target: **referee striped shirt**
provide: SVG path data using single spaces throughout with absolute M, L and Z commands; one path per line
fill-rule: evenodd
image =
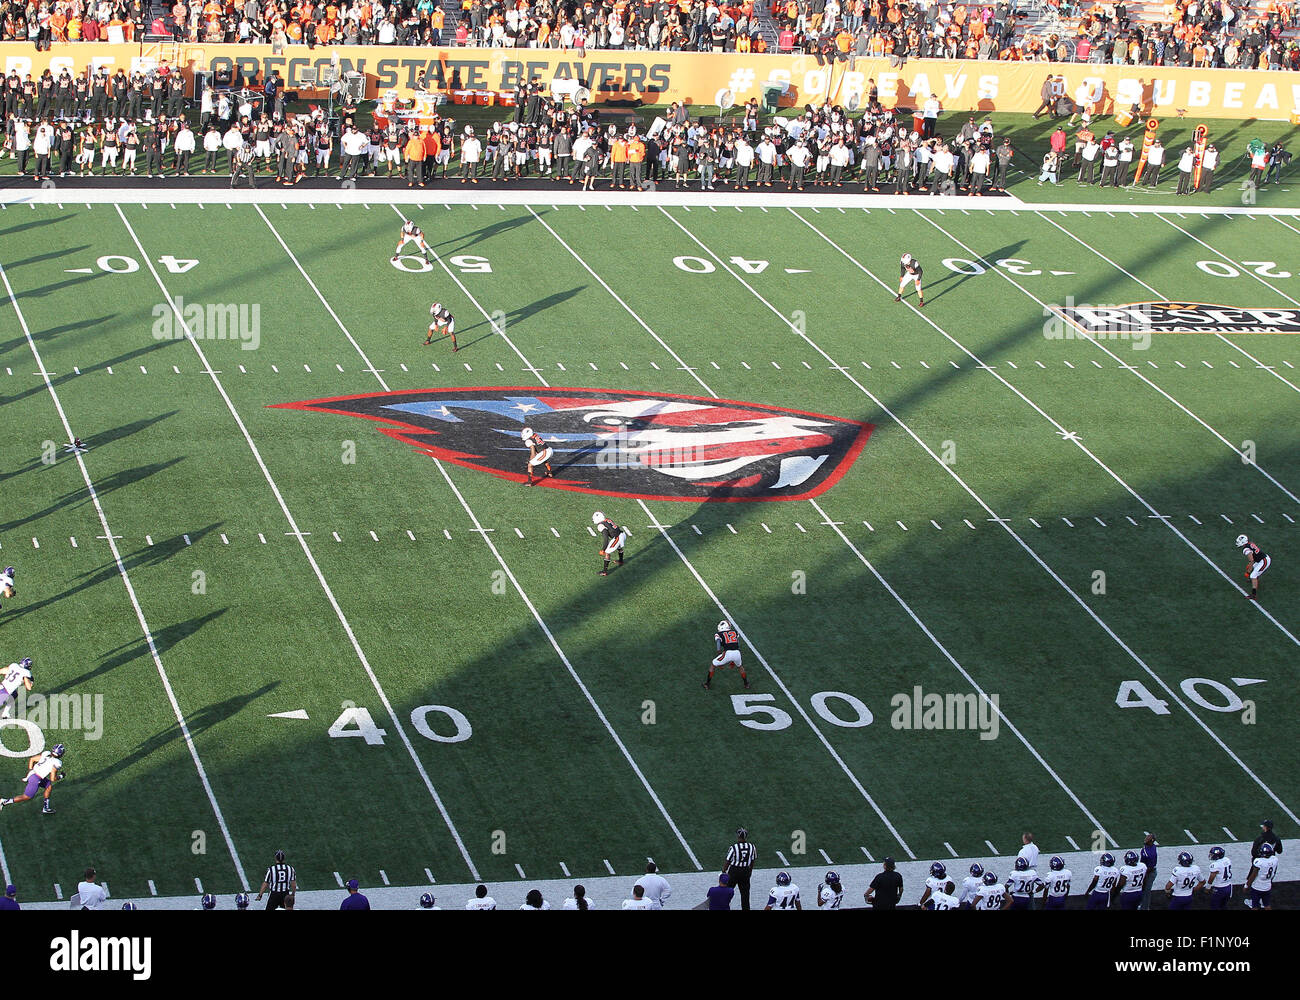
M 295 870 L 291 865 L 284 863 L 275 863 L 268 868 L 264 879 L 271 892 L 288 893 L 295 878 Z
M 754 866 L 756 855 L 756 847 L 747 841 L 734 843 L 726 855 L 726 862 L 729 868 L 743 868 L 750 869 Z

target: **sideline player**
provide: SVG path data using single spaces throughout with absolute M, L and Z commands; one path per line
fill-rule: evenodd
M 1066 901 L 1069 895 L 1072 876 L 1072 872 L 1065 867 L 1064 860 L 1058 856 L 1053 856 L 1049 862 L 1049 876 L 1042 882 L 1045 909 L 1066 909 Z
M 1211 847 L 1209 854 L 1209 877 L 1204 886 L 1204 890 L 1210 897 L 1210 908 L 1216 910 L 1225 908 L 1232 895 L 1232 864 L 1222 846 Z
M 608 576 L 611 555 L 617 551 L 618 557 L 618 565 L 622 566 L 624 562 L 624 547 L 629 533 L 627 529 L 619 526 L 605 516 L 603 512 L 597 511 L 592 514 L 592 522 L 606 539 L 605 543 L 599 551 L 604 561 L 600 576 Z
M 1258 600 L 1259 578 L 1271 567 L 1271 558 L 1261 550 L 1257 544 L 1249 540 L 1246 535 L 1242 534 L 1236 538 L 1236 545 L 1246 557 L 1247 561 L 1246 577 L 1251 581 L 1252 591 L 1246 597 L 1250 600 Z
M 974 895 L 972 908 L 978 910 L 1005 910 L 1009 904 L 1005 886 L 999 882 L 997 874 L 991 870 L 984 873 L 981 880 L 982 886 Z
M 553 450 L 544 439 L 529 427 L 524 427 L 521 431 L 521 437 L 529 449 L 529 457 L 527 463 L 527 485 L 534 485 L 533 469 L 539 466 L 544 466 L 546 471 L 546 478 L 554 478 L 550 463 L 553 454 Z
M 787 872 L 781 871 L 776 877 L 776 884 L 770 891 L 765 910 L 802 910 L 798 886 L 791 881 L 791 877 Z
M 1087 909 L 1100 909 L 1109 908 L 1111 900 L 1111 893 L 1118 883 L 1119 873 L 1115 865 L 1115 857 L 1108 852 L 1101 855 L 1099 864 L 1094 870 L 1093 876 L 1085 893 L 1088 898 Z
M 739 671 L 744 686 L 747 690 L 750 686 L 742 661 L 739 645 L 739 634 L 728 621 L 722 620 L 718 624 L 714 637 L 717 655 L 711 661 L 707 677 L 702 687 L 710 689 L 715 670 L 719 668 L 735 667 Z
M 38 791 L 44 790 L 44 800 L 41 813 L 51 815 L 54 811 L 50 804 L 50 797 L 53 784 L 64 777 L 62 759 L 65 749 L 64 745 L 60 743 L 48 750 L 30 757 L 28 763 L 29 771 L 27 775 L 24 793 L 16 797 L 0 799 L 0 808 L 24 802 L 34 798 Z
M 839 875 L 832 870 L 825 873 L 825 882 L 818 885 L 817 907 L 829 910 L 839 910 L 843 899 L 843 890 Z
M 1178 855 L 1176 865 L 1173 869 L 1165 888 L 1166 893 L 1170 896 L 1169 909 L 1186 909 L 1190 907 L 1194 892 L 1205 885 L 1200 868 L 1195 864 L 1192 854 L 1184 851 Z
M 983 884 L 984 868 L 980 863 L 975 863 L 970 866 L 970 875 L 964 878 L 957 894 L 960 909 L 973 909 L 976 898 Z
M 33 687 L 32 658 L 25 657 L 18 662 L 9 664 L 3 676 L 0 680 L 0 705 L 5 706 L 0 713 L 0 718 L 7 718 L 11 714 L 16 693 L 19 687 L 24 687 L 28 693 Z
M 431 344 L 435 335 L 439 334 L 450 337 L 454 354 L 458 349 L 455 333 L 455 322 L 453 314 L 439 302 L 435 302 L 431 307 L 430 312 L 432 319 L 424 345 L 427 346 Z
M 921 263 L 910 255 L 910 253 L 905 253 L 902 257 L 900 263 L 900 281 L 898 293 L 895 298 L 895 302 L 901 302 L 903 294 L 909 282 L 913 283 L 918 297 L 918 307 L 924 307 L 924 298 L 922 284 L 923 269 Z
M 1124 865 L 1120 868 L 1119 901 L 1121 910 L 1137 910 L 1141 901 L 1147 869 L 1146 865 L 1140 861 L 1138 852 L 1130 850 L 1124 855 Z
M 399 242 L 391 260 L 393 264 L 397 263 L 399 255 L 408 242 L 413 242 L 427 258 L 432 262 L 433 252 L 427 243 L 420 227 L 411 220 L 407 220 L 402 226 Z
M 1248 908 L 1271 910 L 1271 891 L 1278 864 L 1272 844 L 1266 842 L 1259 846 L 1259 855 L 1253 861 L 1244 886 L 1249 897 Z
M 918 906 L 925 909 L 926 902 L 939 893 L 950 895 L 955 894 L 955 883 L 948 877 L 945 865 L 941 862 L 934 862 L 930 867 L 930 873 L 925 882 L 925 890 L 920 898 Z

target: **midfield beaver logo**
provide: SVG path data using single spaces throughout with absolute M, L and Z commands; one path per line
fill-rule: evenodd
M 815 497 L 829 489 L 847 470 L 869 439 L 874 425 L 853 420 L 759 404 L 669 394 L 572 388 L 485 387 L 368 394 L 277 404 L 282 408 L 357 416 L 382 423 L 382 432 L 437 458 L 523 484 L 529 451 L 519 432 L 528 425 L 554 449 L 554 478 L 542 481 L 548 487 L 609 496 L 661 500 L 722 501 L 799 500 Z

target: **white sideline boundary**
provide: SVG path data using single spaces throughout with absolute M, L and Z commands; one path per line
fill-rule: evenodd
M 137 621 L 157 670 L 165 693 L 218 824 L 243 890 L 249 890 L 247 878 L 229 829 L 197 750 L 156 645 L 154 638 L 124 564 L 113 533 L 81 452 L 74 450 L 74 456 L 102 527 L 116 566 L 136 615 Z M 73 430 L 31 333 L 5 269 L 0 264 L 0 276 L 19 324 L 53 402 L 68 440 L 74 441 Z M 8 864 L 0 847 L 0 872 L 9 880 Z
M 619 910 L 639 874 L 486 882 L 499 910 L 519 910 L 529 889 L 537 888 L 553 910 L 559 910 L 575 884 L 582 884 L 598 910 Z M 1235 870 L 1232 909 L 1241 910 L 1251 842 L 1208 841 L 1198 844 L 1170 845 L 1158 843 L 1157 879 L 1151 894 L 1153 910 L 1167 909 L 1163 883 L 1179 851 L 1188 850 L 1207 874 L 1209 846 L 1224 846 Z M 881 863 L 834 863 L 815 866 L 808 865 L 786 868 L 799 888 L 804 910 L 816 910 L 816 890 L 828 869 L 838 872 L 844 889 L 843 908 L 867 908 L 863 896 L 872 878 L 883 868 Z M 397 886 L 384 886 L 376 883 L 363 882 L 361 889 L 376 910 L 418 910 L 421 894 L 432 892 L 440 909 L 464 911 L 466 901 L 474 896 L 474 883 Z M 708 888 L 717 884 L 717 871 L 662 873 L 673 891 L 664 910 L 685 911 L 701 906 Z M 1040 843 L 1038 874 L 1043 874 L 1055 852 L 1072 872 L 1071 898 L 1081 897 L 1090 880 L 1100 852 L 1048 850 Z M 974 862 L 1006 879 L 1013 871 L 1014 855 L 974 855 L 942 859 L 950 878 L 959 886 Z M 931 860 L 897 861 L 896 868 L 904 883 L 902 905 L 915 907 L 924 889 Z M 116 909 L 130 899 L 142 910 L 196 910 L 198 896 L 110 898 L 104 909 Z M 337 910 L 347 890 L 331 888 L 298 891 L 295 910 Z M 751 907 L 761 911 L 778 868 L 764 863 L 757 868 L 751 881 Z M 1275 882 L 1295 881 L 1300 875 L 1295 857 L 1300 850 L 1300 839 L 1284 840 Z M 25 910 L 68 910 L 69 901 L 20 902 Z M 217 910 L 234 910 L 233 893 L 218 891 Z M 1140 850 L 1140 839 L 1135 838 L 1129 847 L 1109 849 L 1121 860 L 1124 849 Z M 760 862 L 775 860 L 774 853 L 758 844 Z M 253 901 L 250 910 L 262 910 L 266 904 Z M 740 910 L 739 899 L 733 899 L 731 910 Z M 327 872 L 321 883 L 330 880 Z
M 500 206 L 606 206 L 684 207 L 706 211 L 710 208 L 775 209 L 808 207 L 853 210 L 958 210 L 990 212 L 1042 212 L 1107 214 L 1179 214 L 1238 216 L 1290 217 L 1300 220 L 1300 207 L 1288 208 L 1156 204 L 1148 205 L 1026 202 L 1012 195 L 995 197 L 875 195 L 772 191 L 760 194 L 728 191 L 668 190 L 635 193 L 600 189 L 586 194 L 566 184 L 551 190 L 490 189 L 481 185 L 470 189 L 444 189 L 358 188 L 333 190 L 286 188 L 278 185 L 255 190 L 215 188 L 78 188 L 0 189 L 0 206 L 7 208 L 43 205 L 191 204 L 218 205 L 235 204 L 408 205 L 440 210 L 445 205 L 477 205 L 482 211 Z
M 357 657 L 414 764 L 471 875 L 477 879 L 478 872 L 465 844 L 417 754 L 399 715 L 391 703 L 311 550 L 237 409 L 193 334 L 122 208 L 119 204 L 116 209 L 121 221 L 189 341 L 193 347 L 246 442 L 291 530 L 291 534 L 297 539 L 317 580 L 336 615 Z

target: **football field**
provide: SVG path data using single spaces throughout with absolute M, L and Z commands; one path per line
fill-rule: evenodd
M 4 873 L 30 899 L 54 900 L 92 862 L 119 899 L 256 888 L 273 851 L 285 849 L 305 890 L 335 887 L 337 876 L 393 886 L 635 874 L 650 857 L 667 873 L 713 869 L 738 825 L 794 866 L 1013 854 L 1028 828 L 1044 852 L 1137 848 L 1148 829 L 1179 845 L 1252 840 L 1263 817 L 1299 826 L 1297 543 L 1300 527 L 1300 216 L 1012 205 L 913 210 L 895 199 L 803 205 L 554 204 L 543 195 L 531 203 L 9 203 L 0 214 L 0 384 L 5 422 L 0 562 L 17 568 L 17 594 L 0 609 L 5 661 L 33 657 L 37 698 L 1 726 L 0 792 L 19 792 L 29 751 L 63 741 L 68 780 L 54 789 L 52 817 L 31 802 L 0 810 Z M 725 669 L 702 689 L 720 618 L 737 627 L 751 689 Z M 602 578 L 593 510 L 630 528 L 626 563 Z M 554 479 L 526 486 L 524 425 L 555 444 Z M 894 301 L 902 252 L 923 262 L 925 303 Z M 434 254 L 390 261 L 404 217 L 421 226 Z M 1273 557 L 1252 603 L 1239 533 Z M 423 341 L 434 300 L 455 313 L 457 344 Z M 1205 332 L 1149 332 L 1172 317 Z

